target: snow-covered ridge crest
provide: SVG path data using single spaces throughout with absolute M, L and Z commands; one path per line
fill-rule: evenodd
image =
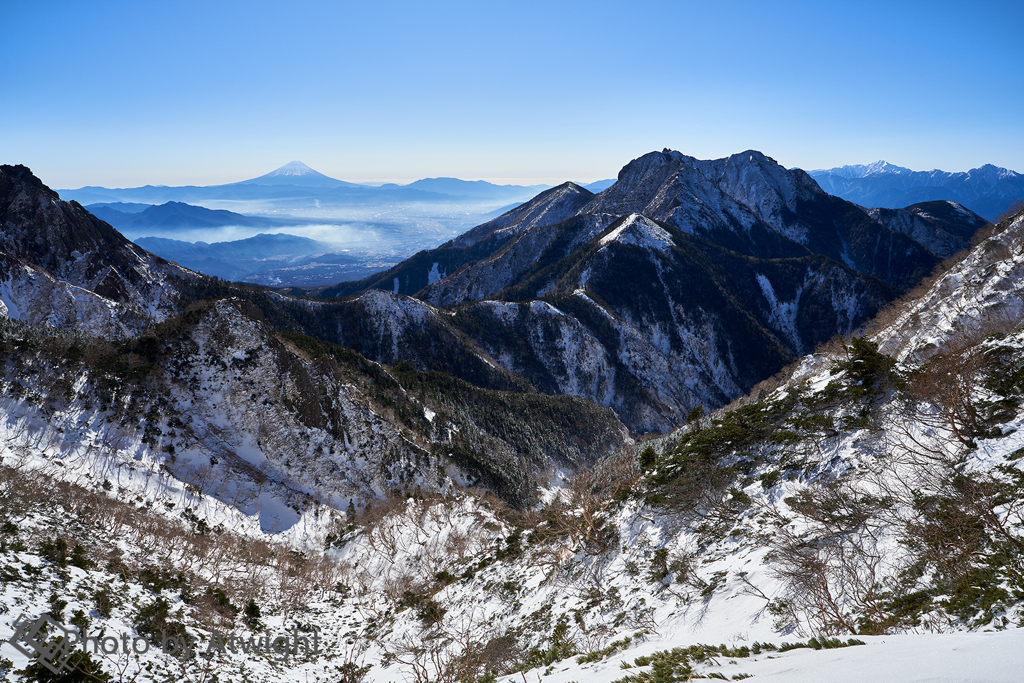
M 628 216 L 623 223 L 601 238 L 599 242 L 603 247 L 614 242 L 664 251 L 674 245 L 673 240 L 670 233 L 653 221 L 639 214 L 635 213 Z
M 1024 315 L 1024 211 L 1008 221 L 1005 228 L 981 243 L 960 263 L 940 277 L 923 296 L 910 304 L 895 321 L 874 336 L 882 351 L 901 360 L 917 359 L 922 360 L 959 338 L 968 338 L 1006 331 L 1013 328 Z

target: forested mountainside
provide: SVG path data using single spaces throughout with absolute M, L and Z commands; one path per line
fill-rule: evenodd
M 0 478 L 0 638 L 45 646 L 60 634 L 28 629 L 43 614 L 63 628 L 152 645 L 141 651 L 74 649 L 67 669 L 90 680 L 379 681 L 644 680 L 794 675 L 826 678 L 830 661 L 863 667 L 878 655 L 821 654 L 841 647 L 913 658 L 920 672 L 956 647 L 979 655 L 973 673 L 988 674 L 1024 641 L 1024 430 L 1024 286 L 1017 271 L 1024 254 L 1023 212 L 995 226 L 993 233 L 925 289 L 877 318 L 868 337 L 847 337 L 819 350 L 724 410 L 691 415 L 687 427 L 636 445 L 608 412 L 582 399 L 541 395 L 498 367 L 487 377 L 514 390 L 487 389 L 399 361 L 385 366 L 330 342 L 283 328 L 325 319 L 316 308 L 350 302 L 308 302 L 205 280 L 182 291 L 175 314 L 127 339 L 89 334 L 78 317 L 61 329 L 18 321 L 15 305 L 2 327 Z M 598 234 L 591 263 L 624 247 L 676 251 L 682 232 L 669 223 L 630 214 Z M 52 680 L 43 665 L 5 643 L 0 670 L 30 681 Z M 460 316 L 385 291 L 352 300 L 402 305 L 437 316 Z M 494 459 L 488 464 L 458 459 L 460 438 Z M 960 632 L 989 629 L 1001 655 Z
M 670 430 L 697 406 L 712 408 L 726 404 L 800 355 L 838 334 L 850 334 L 887 303 L 928 274 L 940 260 L 960 251 L 986 222 L 964 208 L 941 202 L 896 211 L 872 212 L 826 194 L 802 170 L 787 170 L 759 152 L 749 151 L 722 160 L 702 161 L 668 150 L 645 155 L 625 165 L 614 185 L 597 195 L 568 182 L 434 250 L 422 252 L 384 273 L 321 291 L 320 297 L 365 294 L 375 289 L 404 294 L 455 314 L 443 320 L 466 335 L 503 367 L 515 371 L 545 393 L 579 395 L 613 408 L 628 427 L 640 432 Z

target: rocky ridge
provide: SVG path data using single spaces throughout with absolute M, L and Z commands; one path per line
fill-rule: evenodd
M 123 337 L 136 333 L 176 312 L 183 292 L 199 278 L 196 274 L 161 259 L 131 243 L 107 224 L 95 218 L 75 202 L 64 202 L 23 166 L 0 166 L 0 299 L 8 316 L 34 324 L 47 324 L 91 331 L 107 336 Z
M 873 213 L 823 192 L 806 172 L 786 170 L 760 152 L 749 151 L 719 160 L 703 161 L 667 150 L 646 154 L 623 167 L 616 183 L 596 196 L 571 184 L 558 187 L 434 250 L 422 252 L 381 275 L 323 290 L 320 296 L 345 296 L 376 289 L 405 293 L 454 314 L 437 318 L 457 329 L 503 367 L 520 374 L 544 392 L 579 395 L 614 408 L 632 430 L 661 432 L 678 424 L 695 406 L 714 407 L 735 398 L 800 354 L 835 335 L 851 333 L 883 305 L 926 275 L 942 259 L 963 248 L 984 220 L 947 204 Z

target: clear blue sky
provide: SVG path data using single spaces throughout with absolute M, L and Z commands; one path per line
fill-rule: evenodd
M 1024 173 L 1024 2 L 779 1 L 477 2 L 200 1 L 0 0 L 0 163 L 26 163 L 51 187 L 211 184 L 257 176 L 296 158 L 341 180 L 412 179 L 431 176 L 544 181 L 613 177 L 628 160 L 667 146 L 700 158 L 716 158 L 755 147 L 786 165 L 810 169 L 882 159 L 916 169 L 966 170 L 989 162 Z

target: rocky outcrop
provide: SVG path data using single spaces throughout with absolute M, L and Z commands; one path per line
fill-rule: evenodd
M 137 333 L 147 325 L 161 320 L 176 311 L 182 295 L 200 276 L 161 259 L 133 244 L 107 224 L 94 217 L 76 202 L 65 202 L 23 166 L 0 166 L 0 298 L 9 316 L 26 322 L 83 330 L 107 336 L 122 337 Z

